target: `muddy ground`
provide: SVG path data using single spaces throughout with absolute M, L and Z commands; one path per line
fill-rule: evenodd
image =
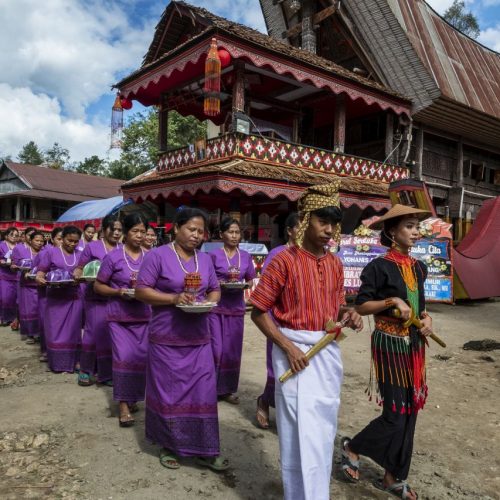
M 56 375 L 46 371 L 46 365 L 39 362 L 37 346 L 24 345 L 8 328 L 0 328 L 0 496 L 4 499 L 38 498 L 117 499 L 280 499 L 282 494 L 279 469 L 277 435 L 274 427 L 265 432 L 254 425 L 255 399 L 262 389 L 265 379 L 265 342 L 247 317 L 245 343 L 240 390 L 241 406 L 219 404 L 222 453 L 231 460 L 231 470 L 219 475 L 196 466 L 187 459 L 180 470 L 172 471 L 161 467 L 158 460 L 158 448 L 144 439 L 142 404 L 135 428 L 122 429 L 118 426 L 111 388 L 93 386 L 89 388 L 77 387 L 75 375 Z M 428 403 L 418 420 L 414 455 L 409 481 L 424 499 L 500 499 L 500 351 L 479 352 L 462 349 L 464 342 L 489 338 L 500 342 L 500 302 L 491 300 L 464 305 L 434 305 L 429 308 L 434 318 L 435 329 L 449 345 L 445 350 L 433 343 L 428 353 L 428 380 L 430 391 Z M 368 402 L 364 394 L 369 368 L 369 325 L 367 320 L 364 333 L 351 335 L 342 345 L 345 373 L 338 435 L 352 435 L 380 412 L 377 406 Z M 362 460 L 362 481 L 356 486 L 341 481 L 337 448 L 331 490 L 332 498 L 341 499 L 388 498 L 370 484 L 382 472 L 372 461 Z

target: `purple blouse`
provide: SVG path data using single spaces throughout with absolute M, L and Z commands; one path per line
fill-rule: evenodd
M 228 280 L 228 271 L 229 265 L 239 267 L 240 270 L 239 281 L 248 281 L 255 278 L 256 274 L 251 255 L 247 251 L 240 250 L 240 258 L 237 253 L 230 259 L 227 258 L 223 248 L 220 248 L 209 253 L 213 263 L 217 278 L 219 282 Z M 222 314 L 242 316 L 245 312 L 245 307 L 244 294 L 243 290 L 227 289 L 221 286 L 221 299 L 217 307 L 211 311 Z
M 96 279 L 114 289 L 127 288 L 131 288 L 131 279 L 133 271 L 137 273 L 145 256 L 141 255 L 136 261 L 128 255 L 124 258 L 124 249 L 121 247 L 112 251 L 105 256 L 103 260 Z M 107 314 L 107 320 L 117 322 L 148 322 L 151 317 L 151 307 L 135 299 L 116 297 L 108 297 Z
M 18 272 L 10 270 L 10 267 L 5 266 L 1 265 L 0 268 L 0 276 L 2 280 L 9 281 L 18 281 Z M 12 261 L 12 254 L 17 245 L 11 250 L 6 241 L 5 240 L 0 242 L 0 260 L 5 260 L 9 257 Z
M 288 248 L 287 245 L 280 245 L 271 250 L 267 256 L 263 264 L 262 268 L 262 272 L 264 272 L 266 268 L 275 256 L 287 248 Z
M 30 259 L 31 263 L 30 267 L 33 268 L 34 258 L 39 254 L 34 254 L 30 247 L 23 244 L 18 244 L 14 249 L 12 253 L 12 263 L 16 265 L 16 266 L 20 266 L 24 259 Z M 37 287 L 35 280 L 25 279 L 23 276 L 24 273 L 18 272 L 18 277 L 20 281 L 21 286 Z
M 69 255 L 64 252 L 61 247 L 52 246 L 39 255 L 37 270 L 46 273 L 58 269 L 66 270 L 72 274 L 78 263 L 80 253 L 76 248 L 73 254 Z M 46 296 L 50 297 L 67 298 L 73 300 L 79 297 L 79 293 L 80 287 L 72 285 L 59 288 L 49 288 Z
M 152 306 L 152 317 L 149 328 L 149 340 L 153 343 L 178 346 L 196 346 L 210 343 L 211 338 L 209 329 L 207 313 L 186 313 L 174 305 L 168 306 Z M 146 254 L 138 276 L 137 288 L 151 288 L 161 292 L 172 294 L 178 294 L 184 292 L 184 283 L 185 273 L 182 269 L 171 245 L 164 245 L 151 250 Z M 209 292 L 219 290 L 219 286 L 210 255 L 197 251 L 198 270 L 202 278 L 202 285 L 196 300 L 203 300 Z M 188 272 L 195 272 L 196 268 L 194 256 L 188 261 L 181 260 L 184 269 Z
M 95 240 L 85 245 L 79 257 L 78 263 L 78 267 L 83 267 L 91 261 L 96 260 L 102 261 L 107 254 L 113 252 L 115 249 L 108 251 L 103 240 Z M 93 301 L 107 301 L 108 298 L 95 293 L 93 289 L 93 283 L 87 283 L 85 289 L 85 299 Z M 81 243 L 84 240 L 80 240 Z

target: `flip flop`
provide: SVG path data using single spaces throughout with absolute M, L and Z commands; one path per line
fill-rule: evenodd
M 78 375 L 78 385 L 83 387 L 87 387 L 92 385 L 93 383 L 89 374 L 82 372 L 81 371 Z
M 355 484 L 359 482 L 359 478 L 356 478 L 349 474 L 348 469 L 349 469 L 355 472 L 359 470 L 359 460 L 352 460 L 344 447 L 350 442 L 350 438 L 344 436 L 341 440 L 341 448 L 342 452 L 341 460 L 342 472 L 345 478 L 348 481 Z
M 269 412 L 266 412 L 260 405 L 262 398 L 260 395 L 257 399 L 257 403 L 256 416 L 257 424 L 260 428 L 265 430 L 269 429 L 270 426 L 269 421 Z M 259 416 L 267 423 L 264 424 L 263 425 L 259 419 Z
M 227 470 L 229 467 L 229 461 L 220 456 L 215 457 L 196 457 L 195 461 L 198 465 L 203 467 L 207 467 L 217 472 L 221 472 Z
M 29 345 L 35 344 L 36 342 L 34 338 L 33 337 L 29 337 L 27 338 L 25 343 Z
M 378 489 L 394 496 L 403 500 L 408 499 L 408 493 L 414 493 L 418 500 L 418 494 L 412 490 L 412 488 L 404 481 L 397 481 L 388 487 L 383 484 L 383 479 L 379 479 L 373 482 L 373 486 Z
M 229 395 L 222 396 L 221 399 L 229 404 L 238 405 L 240 404 L 240 400 L 239 397 L 233 394 L 227 394 Z
M 121 413 L 119 417 L 119 423 L 120 427 L 131 427 L 135 424 L 135 420 L 130 413 Z
M 173 453 L 165 449 L 162 449 L 159 456 L 160 464 L 165 467 L 169 469 L 179 469 L 180 467 L 177 456 Z

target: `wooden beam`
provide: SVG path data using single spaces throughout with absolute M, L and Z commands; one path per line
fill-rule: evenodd
M 343 153 L 345 149 L 345 140 L 346 118 L 346 101 L 345 94 L 337 95 L 334 114 L 334 151 L 338 153 Z
M 423 168 L 423 161 L 424 139 L 424 130 L 421 124 L 417 130 L 416 139 L 416 146 L 415 171 L 414 175 L 417 180 L 422 180 Z
M 313 16 L 313 24 L 314 26 L 319 24 L 326 19 L 335 13 L 337 9 L 335 5 L 332 5 L 320 11 Z M 296 36 L 302 32 L 302 22 L 296 24 L 286 31 L 282 32 L 282 38 L 291 38 Z
M 385 150 L 385 154 L 386 162 L 391 163 L 395 162 L 393 159 L 394 155 L 394 115 L 389 110 L 386 115 L 386 127 Z

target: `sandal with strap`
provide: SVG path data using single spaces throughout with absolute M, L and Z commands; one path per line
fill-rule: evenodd
M 135 420 L 132 415 L 129 412 L 125 413 L 125 412 L 120 414 L 119 419 L 119 423 L 120 427 L 130 427 L 134 425 L 135 424 Z
M 240 400 L 238 396 L 234 394 L 226 394 L 228 395 L 221 396 L 221 399 L 229 404 L 238 405 L 240 404 Z
M 178 458 L 174 453 L 169 451 L 165 449 L 162 449 L 159 456 L 160 464 L 165 467 L 169 469 L 177 469 L 181 468 L 179 463 Z
M 261 406 L 262 396 L 257 397 L 256 419 L 257 423 L 260 428 L 265 430 L 269 429 L 270 425 L 269 420 L 269 411 L 266 412 Z
M 89 374 L 82 372 L 81 371 L 78 375 L 78 385 L 83 387 L 87 387 L 92 385 L 93 383 Z
M 359 471 L 359 460 L 355 460 L 351 459 L 346 449 L 346 445 L 350 442 L 350 438 L 344 436 L 341 440 L 341 460 L 342 472 L 344 476 L 349 482 L 354 483 L 358 483 L 360 479 L 351 475 L 348 471 L 349 469 L 355 472 Z
M 200 466 L 207 467 L 217 472 L 226 471 L 229 467 L 229 461 L 220 456 L 215 457 L 196 457 L 196 463 Z
M 377 479 L 373 484 L 376 488 L 392 495 L 403 500 L 409 499 L 409 493 L 413 493 L 418 500 L 418 494 L 412 490 L 412 488 L 404 481 L 397 481 L 392 484 L 388 486 L 384 486 L 383 479 Z

